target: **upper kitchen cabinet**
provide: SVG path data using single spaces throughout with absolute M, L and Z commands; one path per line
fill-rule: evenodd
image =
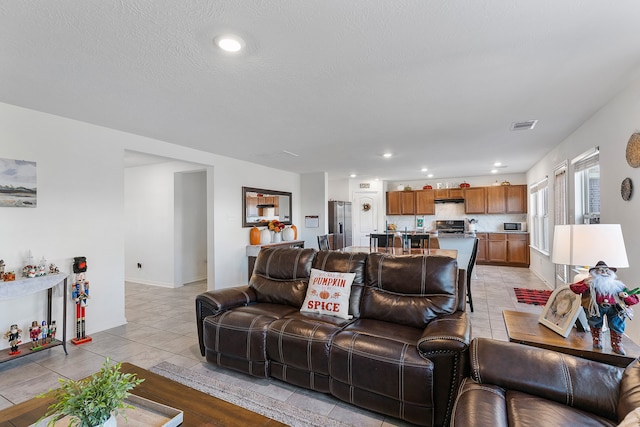
M 527 193 L 527 185 L 513 185 L 511 186 L 505 186 L 506 190 L 506 201 L 507 213 L 527 213 L 527 202 L 528 198 Z
M 465 188 L 463 193 L 464 195 L 465 213 L 470 214 L 482 214 L 486 213 L 485 203 L 486 201 L 486 194 L 485 187 L 474 187 L 470 188 Z
M 459 199 L 463 198 L 463 188 L 450 188 L 448 189 L 439 189 L 433 190 L 435 195 L 436 200 Z
M 386 211 L 387 215 L 411 215 L 415 214 L 415 191 L 391 191 L 386 193 L 387 199 L 387 209 Z
M 527 190 L 526 185 L 507 185 L 505 186 L 497 186 L 487 187 L 487 208 L 486 213 L 491 214 L 516 213 L 527 213 Z
M 415 192 L 415 211 L 416 215 L 435 215 L 435 192 L 439 190 L 420 190 Z

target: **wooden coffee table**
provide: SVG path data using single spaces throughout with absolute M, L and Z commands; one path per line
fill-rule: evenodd
M 603 350 L 593 350 L 591 333 L 587 332 L 578 332 L 574 327 L 566 339 L 538 322 L 539 315 L 531 313 L 504 310 L 503 314 L 508 336 L 510 341 L 560 352 L 621 367 L 625 367 L 640 355 L 640 347 L 625 335 L 622 344 L 627 354 L 623 356 L 612 352 L 608 331 L 603 333 Z
M 219 399 L 128 363 L 122 363 L 121 372 L 133 373 L 146 380 L 133 390 L 133 394 L 183 411 L 183 426 L 221 426 L 240 427 L 253 426 L 276 427 L 286 427 L 286 425 Z M 45 414 L 47 408 L 52 402 L 52 398 L 35 398 L 0 411 L 0 427 L 9 427 L 28 426 L 34 423 Z

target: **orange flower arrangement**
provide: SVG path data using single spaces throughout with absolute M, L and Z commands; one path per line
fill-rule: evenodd
M 268 224 L 268 229 L 277 233 L 281 232 L 285 227 L 285 224 L 277 220 L 271 220 Z

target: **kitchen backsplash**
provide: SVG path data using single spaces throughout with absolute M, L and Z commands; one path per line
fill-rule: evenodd
M 454 220 L 477 219 L 476 232 L 495 232 L 502 231 L 503 222 L 527 222 L 527 214 L 465 214 L 463 203 L 444 203 L 442 204 L 436 204 L 436 215 L 406 215 L 402 216 L 390 215 L 385 217 L 388 224 L 396 224 L 397 230 L 402 231 L 406 229 L 409 231 L 429 231 L 435 229 L 435 220 Z M 424 227 L 421 229 L 417 228 L 416 223 L 418 218 L 423 218 Z M 468 221 L 466 224 L 468 228 Z

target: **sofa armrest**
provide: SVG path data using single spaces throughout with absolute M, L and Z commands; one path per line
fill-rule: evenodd
M 433 390 L 439 391 L 434 396 L 436 411 L 435 425 L 448 425 L 451 412 L 460 383 L 468 375 L 469 359 L 469 348 L 471 329 L 470 321 L 466 312 L 458 311 L 450 315 L 441 316 L 431 321 L 423 331 L 422 335 L 417 344 L 420 355 L 434 364 Z
M 472 341 L 470 349 L 471 369 L 471 376 L 478 383 L 496 385 L 505 389 L 518 391 L 544 398 L 613 420 L 618 421 L 617 409 L 620 393 L 619 388 L 624 370 L 621 368 L 553 351 L 521 344 L 481 338 L 477 338 Z
M 461 426 L 468 427 L 484 427 L 488 426 L 497 427 L 509 427 L 505 390 L 497 386 L 474 383 L 470 378 L 465 378 L 462 383 L 459 390 L 452 413 L 450 427 L 457 427 Z
M 453 314 L 439 317 L 431 321 L 425 328 L 421 337 L 418 342 L 418 349 L 421 353 L 428 354 L 432 352 L 453 351 L 463 352 L 467 350 L 470 343 L 471 327 L 469 318 L 466 312 L 457 311 Z
M 256 302 L 256 295 L 253 289 L 248 286 L 238 286 L 235 287 L 205 292 L 197 296 L 195 301 L 196 305 L 196 315 L 199 345 L 202 357 L 205 355 L 205 351 L 203 337 L 203 321 L 205 317 L 237 307 L 247 305 Z
M 640 407 L 640 360 L 636 359 L 630 364 L 625 369 L 620 386 L 620 399 L 618 405 L 618 412 L 620 421 L 635 409 Z

